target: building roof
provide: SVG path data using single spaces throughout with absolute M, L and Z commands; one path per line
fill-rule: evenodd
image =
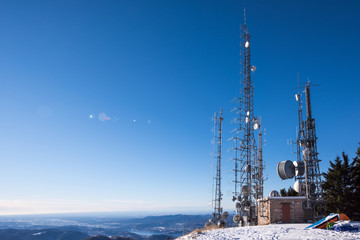
M 307 198 L 304 196 L 288 196 L 284 197 L 267 197 L 262 199 L 258 199 L 257 201 L 261 201 L 276 200 L 304 200 Z

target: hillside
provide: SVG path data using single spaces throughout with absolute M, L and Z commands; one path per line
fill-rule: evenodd
M 310 224 L 271 224 L 273 225 L 259 226 L 239 227 L 220 229 L 197 232 L 195 231 L 187 235 L 177 238 L 177 240 L 199 240 L 220 239 L 224 240 L 228 239 L 231 240 L 235 239 L 239 240 L 244 239 L 252 239 L 256 240 L 260 239 L 264 240 L 271 239 L 282 239 L 286 240 L 291 239 L 302 239 L 319 240 L 317 239 L 338 240 L 340 239 L 345 240 L 356 239 L 360 239 L 360 232 L 338 232 L 329 230 L 315 229 L 304 230 Z M 360 229 L 360 222 L 356 224 Z

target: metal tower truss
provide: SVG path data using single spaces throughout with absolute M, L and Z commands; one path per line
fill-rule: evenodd
M 213 200 L 213 204 L 214 208 L 213 217 L 214 223 L 215 223 L 219 222 L 222 214 L 221 199 L 222 201 L 221 184 L 221 172 L 222 150 L 222 123 L 223 119 L 222 114 L 222 108 L 219 117 L 217 117 L 217 113 L 215 113 L 214 122 L 214 143 L 216 147 L 215 149 L 214 156 L 216 163 L 216 176 L 214 177 L 215 185 L 215 196 Z
M 306 113 L 306 120 L 303 122 L 302 105 L 302 101 L 300 92 L 295 95 L 299 105 L 298 115 L 299 129 L 296 142 L 297 148 L 297 166 L 300 163 L 304 163 L 304 170 L 305 176 L 296 172 L 295 177 L 295 188 L 299 193 L 301 195 L 306 196 L 305 208 L 313 209 L 315 218 L 320 218 L 323 214 L 323 197 L 321 184 L 322 184 L 321 174 L 319 164 L 321 160 L 318 159 L 317 144 L 317 139 L 315 125 L 315 120 L 312 116 L 310 93 L 310 83 L 307 83 L 305 87 Z
M 236 214 L 233 221 L 242 225 L 256 224 L 257 200 L 263 197 L 263 170 L 262 147 L 259 147 L 259 152 L 257 146 L 254 131 L 259 128 L 259 146 L 262 144 L 260 125 L 260 120 L 254 117 L 254 86 L 251 78 L 252 74 L 255 70 L 255 66 L 251 66 L 250 57 L 250 35 L 247 28 L 245 19 L 245 23 L 241 27 L 240 59 L 241 63 L 240 80 L 240 95 L 236 100 L 236 106 L 233 110 L 236 114 L 235 122 L 237 126 L 234 130 L 235 136 L 232 138 L 235 143 L 234 151 L 235 155 L 233 159 L 235 163 L 234 174 L 235 172 L 235 187 L 232 201 L 236 201 Z
M 221 205 L 222 196 L 221 187 L 221 182 L 222 176 L 221 178 L 222 152 L 222 140 L 223 124 L 222 126 L 223 118 L 222 108 L 218 117 L 216 112 L 214 118 L 214 176 L 214 180 L 213 178 L 215 188 L 213 192 L 213 197 L 212 202 L 213 210 L 212 219 L 210 219 L 208 223 L 205 224 L 205 227 L 210 227 L 208 226 L 216 225 L 219 227 L 225 227 L 225 219 L 229 216 L 228 212 L 223 212 Z

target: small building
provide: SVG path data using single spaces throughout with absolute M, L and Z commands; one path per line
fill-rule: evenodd
M 312 210 L 304 208 L 304 201 L 307 199 L 303 196 L 298 196 L 296 197 L 270 197 L 257 200 L 259 201 L 257 214 L 258 216 L 258 225 L 264 225 L 276 223 L 304 223 L 309 221 L 313 219 Z

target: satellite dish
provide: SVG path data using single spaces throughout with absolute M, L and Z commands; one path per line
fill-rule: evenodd
M 254 124 L 254 129 L 257 130 L 259 128 L 259 124 L 257 123 Z
M 235 209 L 240 209 L 241 207 L 241 206 L 240 202 L 236 202 L 235 207 L 237 208 Z
M 229 214 L 226 210 L 222 215 L 222 219 L 225 219 L 229 217 Z
M 279 176 L 282 180 L 293 178 L 295 175 L 295 167 L 292 161 L 288 160 L 287 161 L 283 161 L 278 163 L 277 167 L 277 171 Z
M 233 222 L 235 223 L 239 223 L 241 220 L 241 216 L 237 214 L 233 217 Z
M 294 184 L 294 190 L 298 193 L 300 193 L 302 185 L 303 184 L 299 181 L 296 181 Z
M 246 195 L 250 193 L 250 187 L 248 185 L 244 185 L 242 188 L 242 193 Z
M 303 151 L 303 155 L 307 158 L 309 157 L 310 153 L 310 152 L 309 148 L 305 148 Z
M 247 164 L 249 165 L 246 165 L 245 170 L 246 173 L 250 173 L 251 169 L 251 165 Z
M 237 201 L 241 201 L 241 195 L 239 195 L 237 199 L 239 200 Z
M 250 115 L 250 111 L 247 111 L 246 115 L 247 114 L 248 117 Z
M 302 161 L 294 161 L 293 164 L 295 168 L 295 176 L 302 176 L 305 172 L 305 163 Z
M 274 190 L 273 190 L 269 193 L 269 197 L 279 197 L 280 195 L 278 191 Z
M 223 220 L 220 220 L 217 225 L 219 226 L 217 227 L 223 228 L 227 225 L 226 224 Z
M 213 222 L 208 222 L 205 224 L 205 228 L 207 228 L 211 227 L 215 225 Z
M 249 46 L 249 41 L 246 41 L 245 43 L 245 47 L 248 48 Z
M 256 70 L 256 66 L 252 66 L 251 69 L 252 72 L 255 72 Z
M 242 206 L 243 208 L 250 207 L 251 204 L 250 201 L 247 200 L 242 202 Z

